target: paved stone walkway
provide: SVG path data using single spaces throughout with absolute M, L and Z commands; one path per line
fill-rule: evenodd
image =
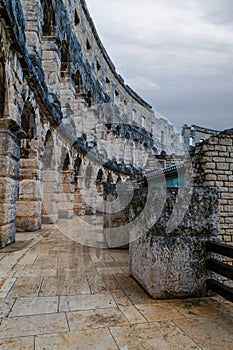
M 99 230 L 96 248 L 82 245 L 69 239 L 54 226 L 47 226 L 38 234 L 17 234 L 17 244 L 0 251 L 0 350 L 22 350 L 58 350 L 171 350 L 204 349 L 202 350 L 233 349 L 233 305 L 219 298 L 210 298 L 156 301 L 151 299 L 128 274 L 128 252 L 124 250 L 109 250 L 98 248 L 104 243 Z M 86 240 L 90 246 L 94 238 L 94 230 L 88 232 L 76 226 L 81 240 Z M 67 228 L 64 220 L 62 227 Z

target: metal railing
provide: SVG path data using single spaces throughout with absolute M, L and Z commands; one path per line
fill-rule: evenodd
M 214 258 L 209 258 L 206 262 L 207 269 L 215 273 L 233 281 L 233 266 L 222 262 Z M 207 279 L 206 284 L 207 288 L 220 295 L 229 301 L 233 302 L 233 288 L 226 285 L 220 282 L 215 279 Z M 233 258 L 233 246 L 211 242 L 207 242 L 206 247 L 207 251 L 218 254 L 224 257 Z

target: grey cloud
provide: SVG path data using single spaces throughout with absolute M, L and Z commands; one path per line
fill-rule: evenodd
M 164 115 L 179 128 L 183 122 L 194 123 L 221 129 L 232 127 L 233 93 L 233 28 L 229 23 L 228 19 L 233 19 L 233 2 L 229 0 L 144 0 L 144 2 L 132 0 L 107 0 L 87 0 L 91 14 L 94 19 L 100 36 L 118 71 L 129 84 L 159 112 Z

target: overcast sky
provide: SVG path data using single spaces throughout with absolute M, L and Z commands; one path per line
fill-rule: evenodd
M 151 104 L 155 110 L 166 117 L 179 129 L 184 123 L 193 124 L 219 129 L 233 128 L 233 0 L 86 0 L 91 15 L 95 23 L 99 35 L 118 72 L 130 86 Z

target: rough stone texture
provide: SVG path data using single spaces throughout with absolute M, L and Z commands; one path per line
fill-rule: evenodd
M 146 190 L 138 190 L 126 209 L 118 212 L 105 215 L 105 231 L 110 246 L 119 242 L 122 244 L 127 238 L 131 241 L 129 245 L 130 257 L 130 273 L 153 298 L 164 298 L 201 295 L 207 294 L 205 283 L 207 276 L 205 265 L 206 255 L 205 244 L 206 240 L 217 240 L 218 206 L 218 198 L 215 190 L 206 188 L 183 189 L 171 188 L 156 188 L 152 194 Z M 113 199 L 116 193 L 111 189 L 108 199 Z M 124 198 L 130 197 L 130 192 L 124 194 Z M 118 227 L 119 237 L 116 236 L 116 227 Z
M 0 186 L 1 190 L 0 207 L 1 216 L 0 227 L 0 246 L 2 247 L 14 241 L 15 233 L 15 223 L 19 230 L 33 231 L 39 229 L 43 223 L 54 223 L 60 218 L 71 218 L 74 214 L 93 214 L 103 209 L 102 182 L 109 182 L 126 181 L 129 176 L 140 173 L 142 169 L 148 170 L 156 168 L 157 157 L 163 152 L 168 155 L 175 153 L 180 157 L 184 154 L 178 135 L 171 124 L 153 111 L 151 106 L 126 85 L 122 77 L 118 75 L 99 38 L 84 1 L 40 0 L 0 0 L 0 120 L 1 124 L 0 159 Z
M 153 298 L 166 298 L 195 296 L 208 295 L 205 287 L 205 283 L 207 276 L 205 265 L 206 258 L 205 243 L 208 238 L 213 238 L 212 236 L 208 237 L 178 237 L 152 236 L 148 235 L 141 238 L 130 245 L 130 273 L 143 287 Z
M 219 196 L 219 222 L 218 226 L 219 230 L 219 237 L 221 241 L 233 244 L 233 226 L 232 222 L 233 214 L 233 184 L 232 180 L 233 176 L 233 160 L 232 156 L 233 144 L 233 129 L 222 132 L 199 145 L 192 151 L 192 161 L 194 172 L 194 183 L 198 186 L 204 186 L 212 188 L 215 188 Z

